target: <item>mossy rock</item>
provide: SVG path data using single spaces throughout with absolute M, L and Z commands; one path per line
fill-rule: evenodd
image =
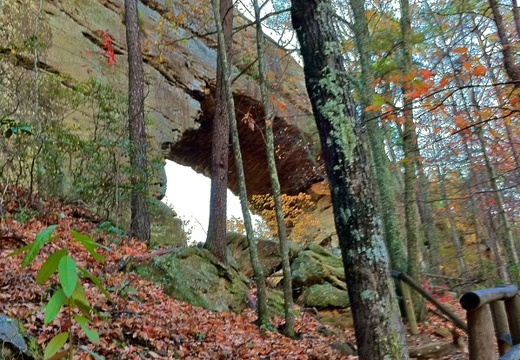
M 352 329 L 353 327 L 353 319 L 352 314 L 350 309 L 324 309 L 318 311 L 317 318 L 322 324 L 331 326 L 337 329 L 343 330 Z
M 341 290 L 327 283 L 323 284 L 317 284 L 305 289 L 302 295 L 302 302 L 305 307 L 311 307 L 319 309 L 324 308 L 345 308 L 350 306 L 348 292 L 344 290 Z
M 176 212 L 166 204 L 155 198 L 150 197 L 148 202 L 151 226 L 151 233 L 150 246 L 161 245 L 172 247 L 182 247 L 187 245 L 187 236 L 183 228 L 182 220 L 178 218 Z M 110 221 L 115 224 L 125 232 L 130 231 L 130 203 L 128 199 L 120 199 L 123 210 L 117 218 L 111 216 Z
M 176 253 L 159 257 L 146 264 L 139 265 L 136 270 L 142 277 L 161 284 L 168 295 L 175 299 L 187 302 L 193 305 L 216 311 L 231 311 L 240 312 L 246 305 L 246 292 L 248 288 L 248 280 L 231 266 L 223 266 L 210 252 L 205 249 L 194 247 L 182 248 Z
M 327 251 L 321 246 L 314 244 L 310 244 L 304 251 L 300 252 L 298 256 L 291 264 L 292 272 L 293 288 L 297 291 L 302 291 L 306 288 L 316 284 L 320 284 L 329 283 L 333 286 L 339 289 L 346 290 L 345 277 L 343 264 L 341 259 Z
M 227 238 L 228 247 L 233 257 L 236 261 L 242 273 L 247 277 L 251 277 L 254 275 L 251 265 L 249 251 L 249 245 L 246 236 L 235 233 L 228 233 Z M 263 239 L 257 239 L 258 256 L 263 267 L 265 276 L 268 277 L 276 271 L 281 268 L 280 246 L 278 241 L 267 240 Z M 290 260 L 294 259 L 301 250 L 301 247 L 296 243 L 289 241 L 288 243 Z
M 151 198 L 150 203 L 151 235 L 151 239 L 150 241 L 151 245 L 163 245 L 173 247 L 187 246 L 187 236 L 184 231 L 182 219 L 178 218 L 176 212 L 164 203 L 154 198 Z

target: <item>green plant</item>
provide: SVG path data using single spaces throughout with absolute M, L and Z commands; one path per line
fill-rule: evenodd
M 47 345 L 44 352 L 44 359 L 59 359 L 67 356 L 72 360 L 74 352 L 73 331 L 73 321 L 81 328 L 89 340 L 96 344 L 99 344 L 99 333 L 88 326 L 92 319 L 93 309 L 87 299 L 80 279 L 87 279 L 94 283 L 107 299 L 111 298 L 103 286 L 100 279 L 91 274 L 88 270 L 78 266 L 76 262 L 70 255 L 67 248 L 61 248 L 49 255 L 39 270 L 36 278 L 37 284 L 43 284 L 57 271 L 59 282 L 59 288 L 52 296 L 45 307 L 44 324 L 48 326 L 63 310 L 68 316 L 68 331 L 59 333 L 52 338 Z M 13 256 L 27 251 L 22 261 L 22 269 L 31 264 L 45 244 L 57 238 L 52 235 L 58 225 L 52 225 L 37 234 L 33 243 L 27 245 L 10 254 Z M 95 250 L 100 246 L 89 237 L 72 230 L 73 239 L 84 247 L 95 260 L 103 263 L 106 259 Z M 68 340 L 68 348 L 60 351 L 65 345 Z
M 111 235 L 124 236 L 125 234 L 124 230 L 121 229 L 116 226 L 109 221 L 104 221 L 98 226 L 97 231 L 102 232 L 108 235 Z

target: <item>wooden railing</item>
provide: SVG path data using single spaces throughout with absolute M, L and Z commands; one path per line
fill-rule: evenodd
M 496 359 L 497 349 L 501 360 L 520 360 L 520 296 L 516 285 L 504 285 L 465 293 L 460 300 L 460 304 L 466 311 L 467 316 L 469 360 L 489 360 Z

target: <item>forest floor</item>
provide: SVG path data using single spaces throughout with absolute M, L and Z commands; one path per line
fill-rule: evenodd
M 356 356 L 344 354 L 337 350 L 340 344 L 355 344 L 354 331 L 332 329 L 319 323 L 312 313 L 300 309 L 296 324 L 298 339 L 292 340 L 275 331 L 283 326 L 283 319 L 272 318 L 273 329 L 259 329 L 254 323 L 256 317 L 253 310 L 247 309 L 240 314 L 225 312 L 217 313 L 174 300 L 165 295 L 159 286 L 139 278 L 134 273 L 121 271 L 121 264 L 131 258 L 137 261 L 150 258 L 154 251 L 131 238 L 110 235 L 97 229 L 95 217 L 80 208 L 50 200 L 43 201 L 37 213 L 19 204 L 24 195 L 21 189 L 4 195 L 0 204 L 0 314 L 20 319 L 28 334 L 36 338 L 37 343 L 44 347 L 54 335 L 68 329 L 67 314 L 61 313 L 48 326 L 44 326 L 44 306 L 57 285 L 55 274 L 45 285 L 38 285 L 35 280 L 37 272 L 48 255 L 60 248 L 66 248 L 79 265 L 89 270 L 93 275 L 103 278 L 105 287 L 110 292 L 111 302 L 107 300 L 94 284 L 88 281 L 83 283 L 88 300 L 97 311 L 92 326 L 100 334 L 99 345 L 90 342 L 77 325 L 73 325 L 76 347 L 75 359 L 95 359 L 88 351 L 92 351 L 109 359 L 341 359 L 357 359 Z M 12 257 L 5 256 L 21 247 L 34 241 L 36 234 L 53 224 L 59 224 L 55 232 L 56 240 L 44 246 L 32 264 L 21 270 L 22 254 Z M 421 324 L 419 336 L 408 336 L 409 347 L 413 348 L 432 342 L 451 342 L 435 334 L 437 328 L 451 329 L 452 325 L 442 318 L 431 313 L 428 321 Z M 86 234 L 105 247 L 99 251 L 106 259 L 104 265 L 94 261 L 87 251 L 72 239 L 71 230 Z M 439 359 L 468 359 L 463 350 L 457 349 Z M 463 314 L 456 300 L 449 300 L 446 305 L 463 318 Z

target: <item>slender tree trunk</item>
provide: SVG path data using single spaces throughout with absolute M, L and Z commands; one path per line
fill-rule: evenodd
M 518 5 L 518 4 L 517 0 L 511 0 L 512 5 L 512 9 L 515 26 L 516 33 L 517 37 L 517 40 L 520 40 L 520 8 Z
M 409 359 L 404 336 L 405 331 L 401 321 L 394 288 L 389 275 L 389 261 L 381 231 L 380 221 L 374 205 L 374 188 L 371 177 L 371 171 L 365 148 L 355 130 L 355 105 L 352 99 L 343 58 L 339 50 L 339 41 L 334 24 L 334 9 L 329 0 L 292 0 L 292 22 L 300 43 L 306 83 L 320 137 L 332 198 L 335 223 L 343 259 L 346 279 L 353 316 L 359 356 L 360 360 L 391 359 Z
M 519 64 L 516 63 L 512 44 L 509 39 L 503 22 L 503 18 L 500 12 L 497 0 L 487 0 L 490 6 L 493 14 L 493 19 L 496 25 L 498 34 L 502 48 L 503 61 L 504 67 L 508 76 L 514 83 L 514 88 L 520 87 L 520 71 Z
M 416 148 L 416 162 L 418 177 L 418 203 L 419 211 L 424 229 L 424 233 L 429 245 L 429 265 L 430 271 L 434 274 L 439 274 L 440 269 L 439 243 L 437 229 L 436 231 L 433 215 L 433 207 L 431 202 L 431 198 L 428 179 L 426 175 L 421 157 L 418 148 Z
M 502 239 L 507 250 L 507 255 L 509 270 L 510 272 L 512 266 L 517 266 L 519 263 L 519 258 L 510 222 L 507 216 L 504 205 L 503 197 L 496 180 L 497 177 L 495 169 L 491 163 L 487 151 L 481 127 L 477 127 L 476 132 L 480 145 L 482 154 L 484 158 L 485 164 L 494 194 L 500 222 Z M 517 272 L 516 276 L 518 276 L 518 270 Z
M 416 170 L 417 140 L 416 129 L 413 114 L 413 103 L 410 94 L 411 89 L 410 82 L 405 80 L 413 72 L 412 51 L 412 42 L 411 38 L 412 34 L 408 0 L 400 0 L 401 17 L 400 22 L 401 27 L 402 49 L 401 69 L 403 78 L 403 114 L 405 121 L 403 138 L 404 164 L 404 177 L 405 221 L 408 255 L 408 275 L 419 282 L 422 280 L 422 274 L 420 266 L 421 261 L 420 240 L 420 220 L 418 216 L 417 201 L 417 177 Z M 414 301 L 418 319 L 423 321 L 427 316 L 426 305 L 424 299 L 418 295 L 411 295 Z
M 257 289 L 257 302 L 258 326 L 270 324 L 267 311 L 267 296 L 264 272 L 261 264 L 259 260 L 258 251 L 248 204 L 245 176 L 244 172 L 237 125 L 234 102 L 231 86 L 229 65 L 227 59 L 223 29 L 219 13 L 219 5 L 218 0 L 211 0 L 212 8 L 217 30 L 218 42 L 218 56 L 221 57 L 224 90 L 226 95 L 228 115 L 230 126 L 230 130 L 238 184 L 239 188 L 239 194 L 249 248 L 251 260 L 251 265 L 254 273 Z
M 511 151 L 514 159 L 516 168 L 520 170 L 520 155 L 517 150 L 518 145 L 514 138 L 513 130 L 510 123 L 502 110 L 498 116 L 504 118 L 504 125 L 506 132 L 509 145 Z M 499 103 L 498 109 L 507 109 L 507 105 L 504 101 L 504 97 L 501 93 L 499 85 L 500 82 L 496 76 L 494 71 L 490 70 L 488 74 L 493 84 L 493 88 L 497 102 Z M 490 54 L 486 51 L 486 46 L 482 40 L 483 37 L 481 32 L 478 27 L 478 24 L 473 17 L 473 24 L 475 28 L 475 32 L 479 35 L 477 38 L 480 46 L 482 50 L 482 56 L 488 69 L 492 69 L 493 67 L 492 60 Z M 513 0 L 514 4 L 517 0 Z
M 227 264 L 226 220 L 228 177 L 229 139 L 229 121 L 226 94 L 223 88 L 222 58 L 218 56 L 217 71 L 217 81 L 215 99 L 215 114 L 213 120 L 212 146 L 211 165 L 211 178 L 210 211 L 206 246 L 216 258 L 224 264 Z M 223 28 L 226 52 L 228 59 L 231 53 L 232 43 L 233 11 L 232 0 L 220 0 L 220 19 Z
M 275 119 L 268 96 L 268 92 L 265 75 L 265 69 L 263 51 L 264 35 L 261 22 L 260 8 L 257 0 L 253 0 L 254 11 L 255 15 L 259 81 L 263 111 L 264 111 L 266 143 L 266 152 L 272 192 L 275 207 L 275 211 L 280 248 L 280 252 L 282 260 L 283 282 L 284 299 L 285 323 L 284 332 L 287 337 L 295 337 L 294 325 L 295 319 L 294 310 L 291 272 L 287 234 L 282 207 L 280 184 L 276 166 L 273 127 Z
M 128 53 L 129 77 L 129 106 L 128 110 L 129 122 L 129 134 L 131 150 L 130 153 L 130 162 L 132 170 L 131 211 L 131 235 L 142 241 L 150 241 L 150 221 L 148 209 L 148 186 L 146 142 L 144 111 L 144 74 L 137 11 L 137 0 L 125 0 L 125 14 L 126 34 Z
M 459 274 L 463 274 L 466 272 L 467 268 L 462 249 L 462 245 L 458 233 L 456 226 L 455 219 L 454 221 L 455 216 L 452 211 L 447 197 L 447 193 L 445 185 L 445 179 L 443 175 L 439 166 L 437 166 L 437 172 L 439 180 L 439 184 L 441 195 L 444 200 L 442 201 L 446 213 L 447 219 L 449 224 L 451 237 L 456 250 Z
M 488 214 L 482 214 L 482 211 L 478 211 L 477 216 L 482 220 L 485 225 L 486 231 L 488 235 L 488 244 L 490 248 L 493 258 L 497 272 L 498 277 L 505 282 L 509 282 L 510 277 L 507 269 L 506 262 L 503 258 L 501 249 L 499 245 L 496 240 L 496 235 L 491 229 L 489 225 L 491 220 L 489 218 Z M 470 164 L 469 168 L 470 174 L 471 179 L 478 179 L 477 175 L 473 169 L 472 164 L 474 162 L 472 153 L 466 141 L 463 141 L 463 145 L 465 153 Z M 472 193 L 472 201 L 475 205 L 475 209 L 478 209 L 480 201 Z M 485 208 L 483 205 L 479 208 Z
M 482 130 L 479 126 L 476 131 L 478 140 L 479 140 L 481 151 L 487 171 L 489 180 L 495 192 L 494 196 L 498 207 L 499 217 L 502 212 L 505 216 L 503 209 L 503 201 L 501 201 L 501 195 L 498 191 L 498 187 L 495 178 L 495 171 L 490 161 L 482 134 Z M 495 258 L 497 268 L 502 279 L 510 279 L 509 269 L 504 269 L 500 252 L 497 250 Z M 473 117 L 469 109 L 470 107 L 466 98 L 463 95 L 462 99 L 464 107 L 463 110 L 469 120 Z M 473 101 L 472 105 L 478 110 L 479 110 L 478 102 L 476 102 L 475 94 L 472 90 L 471 100 Z M 459 78 L 455 77 L 455 82 L 459 88 L 463 88 L 463 84 Z M 515 254 L 508 254 L 509 260 L 507 261 L 509 265 L 513 262 L 510 257 L 516 255 L 518 260 L 518 256 L 515 250 Z M 471 150 L 465 145 L 468 159 L 471 159 Z M 452 68 L 454 71 L 456 68 L 452 58 L 450 56 L 449 61 Z M 490 234 L 490 245 L 492 249 L 494 245 L 492 242 L 496 240 Z M 445 46 L 447 46 L 447 38 L 442 34 L 442 39 Z M 464 145 L 466 140 L 463 133 L 460 133 Z M 503 240 L 506 244 L 506 248 L 508 247 L 507 242 L 514 242 L 514 241 Z M 472 177 L 476 178 L 471 169 Z M 512 231 L 508 231 L 508 232 L 512 237 Z M 508 224 L 506 216 L 505 218 L 506 222 L 504 223 Z M 479 117 L 478 121 L 483 121 Z M 488 0 L 492 2 L 496 0 Z
M 385 238 L 391 260 L 392 268 L 401 272 L 406 272 L 407 262 L 404 246 L 399 233 L 399 223 L 397 217 L 395 192 L 388 160 L 384 147 L 384 137 L 379 124 L 379 115 L 376 111 L 366 110 L 372 104 L 375 91 L 373 84 L 375 77 L 372 68 L 372 62 L 370 58 L 371 47 L 370 42 L 370 32 L 364 9 L 365 0 L 351 0 L 350 2 L 354 18 L 353 26 L 356 42 L 356 46 L 359 52 L 362 77 L 361 101 L 362 113 L 365 125 L 367 129 L 374 166 L 375 177 L 380 200 L 380 206 L 383 217 L 384 230 Z
M 404 247 L 400 234 L 396 208 L 396 197 L 389 165 L 384 146 L 384 138 L 382 130 L 379 126 L 380 113 L 369 109 L 375 95 L 374 82 L 375 77 L 372 67 L 372 62 L 370 58 L 371 47 L 370 32 L 364 8 L 365 0 L 350 0 L 351 8 L 354 16 L 353 29 L 355 35 L 356 45 L 360 56 L 361 74 L 361 104 L 363 120 L 366 127 L 374 166 L 374 172 L 380 201 L 379 208 L 382 215 L 385 239 L 390 257 L 391 268 L 401 272 L 406 272 L 407 266 L 407 260 Z M 404 308 L 412 333 L 417 334 L 415 314 L 406 312 L 413 304 L 409 291 L 402 291 L 403 301 L 411 306 Z

